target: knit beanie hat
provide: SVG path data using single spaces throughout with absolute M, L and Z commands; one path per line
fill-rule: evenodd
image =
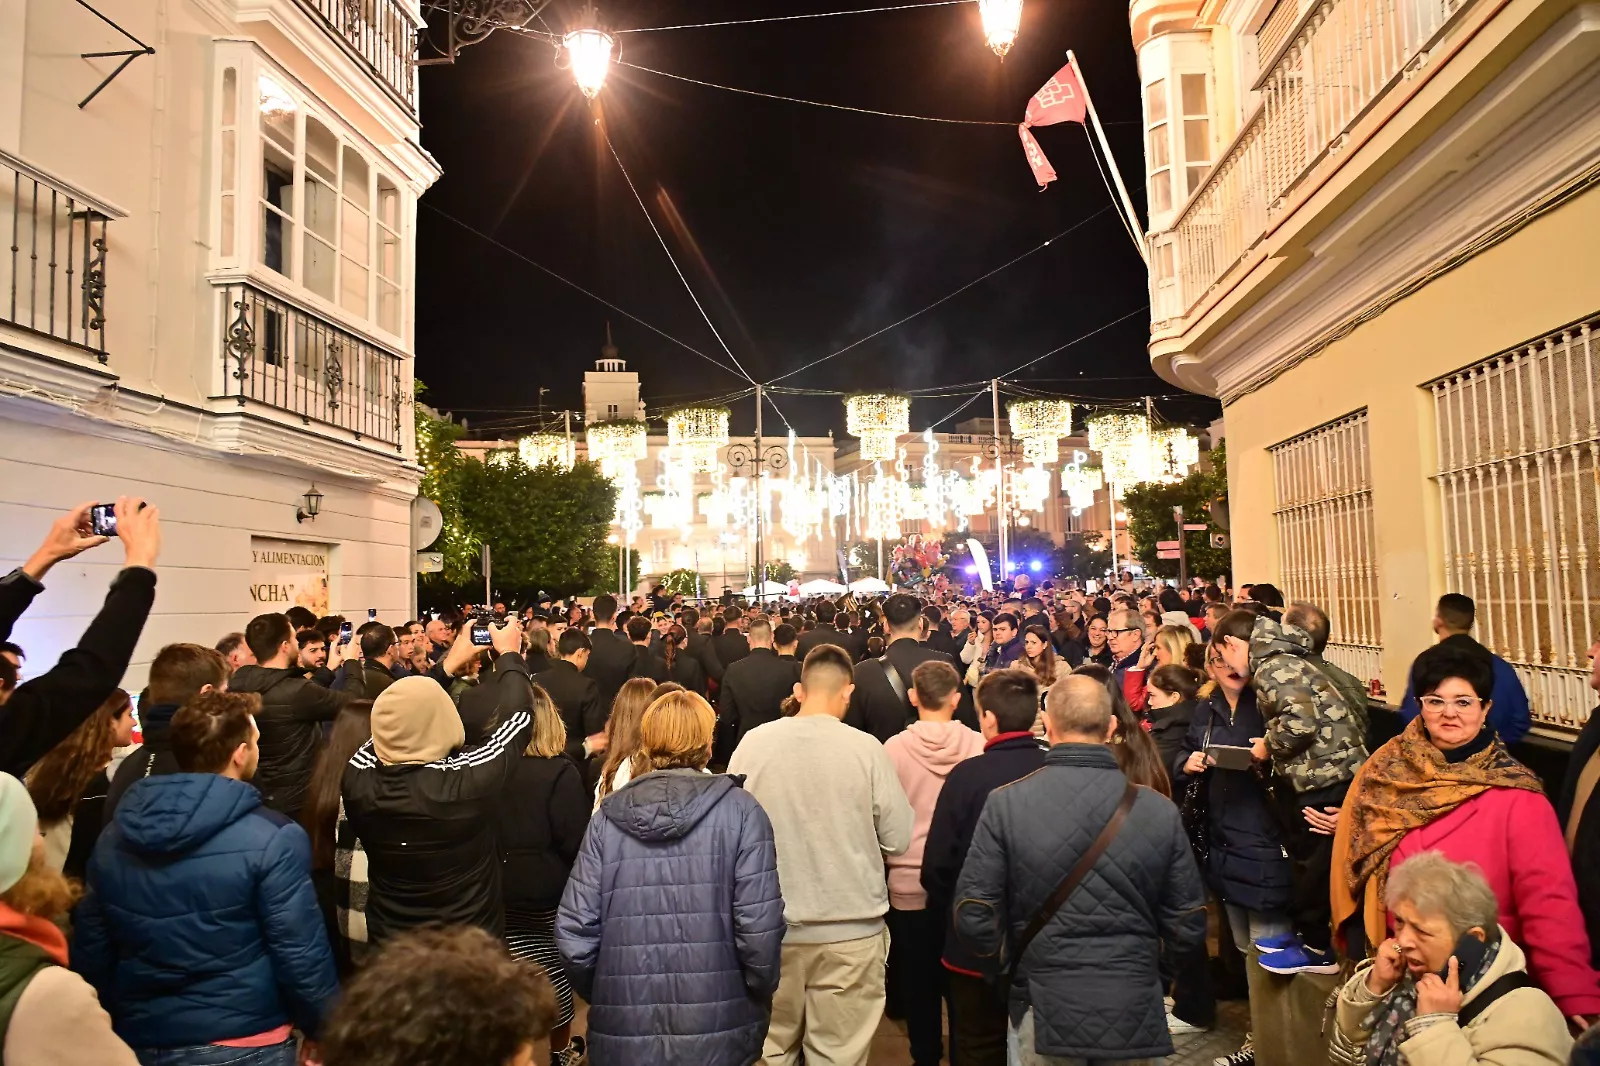
M 22 782 L 10 774 L 0 773 L 0 893 L 8 891 L 20 881 L 28 869 L 35 840 L 38 834 L 38 820 L 35 804 Z
M 410 763 L 428 763 L 442 758 L 465 743 L 464 726 L 455 705 L 442 687 L 430 677 L 414 676 L 397 680 L 386 688 L 374 702 L 371 713 L 372 736 L 376 755 L 385 764 Z

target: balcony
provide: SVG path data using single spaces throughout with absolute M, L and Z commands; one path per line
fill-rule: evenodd
M 348 432 L 356 442 L 374 442 L 401 450 L 406 378 L 401 355 L 342 329 L 311 311 L 243 282 L 218 285 L 221 302 L 221 392 L 216 398 L 234 398 L 241 409 L 256 404 L 299 417 L 305 426 L 322 425 Z
M 1152 317 L 1156 323 L 1187 316 L 1268 231 L 1294 190 L 1326 160 L 1336 157 L 1345 148 L 1347 131 L 1395 84 L 1409 75 L 1446 23 L 1471 0 L 1313 0 L 1283 36 L 1274 53 L 1262 55 L 1262 73 L 1255 86 L 1261 102 L 1228 149 L 1167 231 L 1151 235 L 1157 261 L 1152 276 Z
M 422 26 L 402 0 L 298 0 L 344 49 L 365 66 L 378 84 L 415 119 L 417 113 L 415 58 L 418 34 Z
M 10 241 L 0 264 L 0 323 L 38 336 L 52 338 L 88 352 L 102 363 L 106 362 L 105 321 L 107 228 L 109 221 L 123 217 L 122 212 L 99 201 L 10 154 L 0 150 L 0 220 Z

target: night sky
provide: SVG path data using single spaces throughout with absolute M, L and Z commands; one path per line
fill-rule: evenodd
M 423 143 L 445 170 L 418 210 L 417 370 L 430 402 L 498 435 L 532 429 L 543 387 L 545 408 L 581 407 L 581 374 L 597 359 L 607 323 L 653 408 L 730 393 L 743 381 L 518 260 L 518 252 L 577 282 L 702 352 L 728 361 L 665 256 L 593 121 L 600 116 L 639 192 L 734 356 L 762 382 L 855 341 L 1086 219 L 1072 234 L 930 312 L 784 384 L 824 390 L 919 389 L 981 381 L 1147 305 L 1144 268 L 1115 214 L 1080 127 L 1070 123 L 1034 131 L 1062 179 L 1041 194 L 1030 176 L 1014 126 L 949 125 L 844 113 L 704 88 L 617 65 L 595 104 L 587 104 L 545 40 L 503 31 L 463 52 L 457 65 L 425 67 L 421 78 Z M 976 4 L 759 25 L 620 35 L 622 61 L 735 87 L 874 109 L 1016 123 L 1034 91 L 1075 51 L 1140 214 L 1144 218 L 1139 93 L 1124 4 L 1103 0 L 1027 0 L 1019 40 L 1003 64 L 983 43 Z M 1145 312 L 1018 374 L 1033 389 L 1107 398 L 1176 393 L 1149 371 Z M 614 0 L 599 10 L 609 30 L 848 8 L 851 0 Z M 838 398 L 778 396 L 776 401 L 802 434 L 844 428 Z M 1217 406 L 1198 398 L 1156 403 L 1168 417 L 1209 420 Z M 950 412 L 961 398 L 918 400 L 911 415 L 914 429 Z M 543 17 L 558 32 L 577 22 L 577 3 L 555 0 Z M 734 432 L 749 432 L 753 401 L 734 404 Z M 484 232 L 505 249 L 460 227 L 452 218 Z M 957 417 L 988 413 L 986 398 Z M 768 408 L 768 432 L 782 425 Z

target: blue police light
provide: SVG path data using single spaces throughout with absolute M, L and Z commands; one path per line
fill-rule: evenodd
M 1005 568 L 1008 572 L 1016 570 L 1017 565 L 1014 561 L 1007 561 Z
M 965 569 L 966 574 L 978 574 L 978 567 L 975 565 L 968 565 Z
M 1033 560 L 1029 565 L 1030 570 L 1034 572 L 1039 572 L 1042 567 L 1042 563 L 1037 560 Z

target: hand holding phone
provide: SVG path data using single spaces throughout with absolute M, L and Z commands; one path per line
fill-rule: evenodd
M 1209 745 L 1205 750 L 1205 755 L 1211 764 L 1226 770 L 1242 771 L 1250 769 L 1255 761 L 1252 748 L 1229 745 Z
M 347 645 L 351 642 L 353 634 L 353 627 L 351 622 L 345 621 L 339 626 L 339 639 L 338 643 L 341 645 Z
M 1453 954 L 1447 961 L 1443 977 L 1437 973 L 1427 973 L 1417 983 L 1417 1015 L 1444 1014 L 1454 1015 L 1458 1013 L 1462 1004 L 1463 995 L 1460 986 L 1461 963 Z

